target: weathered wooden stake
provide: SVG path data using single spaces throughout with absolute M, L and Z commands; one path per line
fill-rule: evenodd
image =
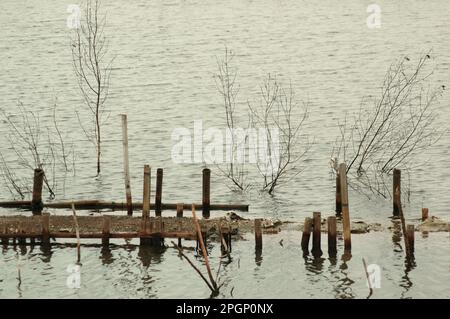
M 42 231 L 42 243 L 45 244 L 50 244 L 49 229 L 50 229 L 49 224 L 49 220 L 50 214 L 46 213 L 45 213 L 41 215 Z
M 149 165 L 144 165 L 144 175 L 143 196 L 143 204 L 142 217 L 145 219 L 149 217 L 150 205 L 150 190 L 151 184 L 150 186 L 151 176 L 151 170 Z
M 414 253 L 415 235 L 415 229 L 414 225 L 410 224 L 408 225 L 407 226 L 407 234 L 408 246 L 409 254 L 407 255 L 412 256 Z
M 428 219 L 429 215 L 429 209 L 427 208 L 422 208 L 422 221 L 424 221 Z
M 103 216 L 103 220 L 102 239 L 102 245 L 107 246 L 109 245 L 110 230 L 111 218 L 108 216 Z
M 25 245 L 26 243 L 26 238 L 24 237 L 18 237 L 18 244 L 21 245 Z M 23 230 L 23 227 L 20 223 L 18 226 L 18 233 L 21 234 L 25 233 L 27 232 Z
M 347 168 L 345 163 L 341 163 L 339 166 L 340 186 L 341 195 L 341 199 L 343 218 L 343 224 L 344 244 L 344 248 L 345 252 L 351 252 L 351 227 L 349 209 L 348 191 L 347 174 Z
M 337 245 L 336 238 L 337 234 L 336 227 L 336 218 L 335 216 L 331 216 L 327 218 L 328 234 L 328 253 L 330 257 L 335 257 L 337 253 Z
M 128 142 L 127 123 L 127 117 L 126 113 L 121 115 L 122 123 L 122 135 L 123 149 L 124 163 L 125 185 L 126 194 L 127 210 L 128 215 L 131 216 L 133 213 L 132 201 L 131 190 L 130 178 L 129 165 Z
M 257 251 L 261 251 L 262 249 L 263 244 L 262 239 L 262 232 L 261 219 L 256 219 L 254 220 L 255 236 L 255 250 Z
M 302 236 L 301 242 L 301 246 L 303 251 L 303 253 L 307 255 L 309 252 L 309 243 L 311 231 L 312 223 L 312 219 L 308 217 L 305 219 Z
M 183 216 L 183 209 L 184 205 L 183 203 L 179 203 L 178 205 L 177 203 L 177 218 L 182 218 Z M 179 219 L 178 224 L 179 231 L 182 231 L 182 221 L 180 220 Z M 182 239 L 180 238 L 178 238 L 178 247 L 182 247 Z
M 202 212 L 203 218 L 209 218 L 210 216 L 210 173 L 211 173 L 210 169 L 206 168 L 204 170 L 203 168 L 202 183 L 202 203 L 203 207 L 202 208 Z
M 340 178 L 338 173 L 336 176 L 336 207 L 335 212 L 336 210 L 336 215 L 339 216 L 342 214 L 342 208 L 341 195 Z
M 44 170 L 38 168 L 34 170 L 33 191 L 32 196 L 31 207 L 34 214 L 40 214 L 43 208 L 42 196 L 42 192 L 44 177 Z
M 400 214 L 400 209 L 398 205 L 400 205 L 401 201 L 401 170 L 397 169 L 394 169 L 393 172 L 393 216 L 399 216 Z
M 162 193 L 163 173 L 163 169 L 158 167 L 157 172 L 156 190 L 155 199 L 155 215 L 157 216 L 161 216 L 162 206 L 161 201 L 162 203 Z
M 313 215 L 313 238 L 312 249 L 311 251 L 314 257 L 318 257 L 322 256 L 321 243 L 321 213 L 319 212 L 314 212 Z

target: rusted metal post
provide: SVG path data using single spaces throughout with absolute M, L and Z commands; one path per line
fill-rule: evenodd
M 305 219 L 302 236 L 301 242 L 301 246 L 304 254 L 307 255 L 309 252 L 309 244 L 311 231 L 312 223 L 312 219 L 308 217 Z
M 399 216 L 400 214 L 400 210 L 399 206 L 401 202 L 401 170 L 397 169 L 394 169 L 393 172 L 393 216 Z
M 257 251 L 261 251 L 262 249 L 263 244 L 262 239 L 262 230 L 261 219 L 256 219 L 254 220 L 255 236 L 255 250 Z
M 151 174 L 151 170 L 149 165 L 144 165 L 144 173 L 143 198 L 143 202 L 142 217 L 145 219 L 149 217 L 150 207 L 150 188 Z
M 124 164 L 125 184 L 126 196 L 127 208 L 127 212 L 129 216 L 132 216 L 133 212 L 132 201 L 131 191 L 130 178 L 129 165 L 128 142 L 127 121 L 127 117 L 126 113 L 121 115 L 122 123 L 122 138 L 123 148 Z
M 422 208 L 422 221 L 424 221 L 428 219 L 429 215 L 429 209 L 427 208 Z
M 335 207 L 336 214 L 337 216 L 341 216 L 342 212 L 341 193 L 340 180 L 339 174 L 337 174 L 336 177 L 336 194 L 335 198 L 336 202 L 336 209 Z
M 341 163 L 339 166 L 340 185 L 341 197 L 342 208 L 343 222 L 344 246 L 345 252 L 351 252 L 351 226 L 349 210 L 348 190 L 347 175 L 347 168 L 345 163 Z
M 50 233 L 49 228 L 50 230 L 49 224 L 49 220 L 50 214 L 46 213 L 44 215 L 43 213 L 41 217 L 42 229 L 42 243 L 45 245 L 50 244 L 50 239 L 49 235 Z
M 322 256 L 321 243 L 321 213 L 319 212 L 314 212 L 313 215 L 313 240 L 312 249 L 311 251 L 314 257 L 318 257 Z
M 108 216 L 103 216 L 103 220 L 102 239 L 102 245 L 104 246 L 108 246 L 109 244 L 110 230 L 111 218 Z
M 336 227 L 336 218 L 335 216 L 331 216 L 327 218 L 328 238 L 328 253 L 330 257 L 335 257 L 337 253 L 337 243 L 336 238 L 337 234 Z
M 33 214 L 40 214 L 43 208 L 42 195 L 43 184 L 44 178 L 44 171 L 38 168 L 34 170 L 33 190 L 32 197 L 31 206 Z
M 210 169 L 206 168 L 204 170 L 203 168 L 202 181 L 202 212 L 203 218 L 209 218 L 210 216 L 210 173 L 211 173 Z
M 156 190 L 155 199 L 155 215 L 157 216 L 161 216 L 162 206 L 162 193 L 163 173 L 163 169 L 158 167 L 157 172 Z

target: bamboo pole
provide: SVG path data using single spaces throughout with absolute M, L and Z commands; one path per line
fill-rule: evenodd
M 343 215 L 343 224 L 344 244 L 344 248 L 346 252 L 351 252 L 351 228 L 349 208 L 348 192 L 347 173 L 347 168 L 345 163 L 341 163 L 339 166 L 340 185 L 342 209 Z
M 144 175 L 143 196 L 143 202 L 142 217 L 145 219 L 149 217 L 150 205 L 150 190 L 151 184 L 150 186 L 151 176 L 151 170 L 149 165 L 144 165 Z
M 200 226 L 196 216 L 195 209 L 195 205 L 192 205 L 192 213 L 194 220 L 195 225 L 200 244 L 208 274 L 210 281 L 215 291 L 219 290 L 212 274 L 212 272 L 209 263 L 208 256 L 204 242 Z
M 122 136 L 123 150 L 124 162 L 125 188 L 126 194 L 127 212 L 130 217 L 133 213 L 132 200 L 131 191 L 130 178 L 129 165 L 128 142 L 127 121 L 127 117 L 126 113 L 121 115 L 122 123 Z

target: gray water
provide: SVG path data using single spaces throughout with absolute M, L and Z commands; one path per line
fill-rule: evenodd
M 334 182 L 328 163 L 338 130 L 337 125 L 345 113 L 357 110 L 363 97 L 377 95 L 385 73 L 391 63 L 399 57 L 407 56 L 413 59 L 430 50 L 435 71 L 431 80 L 434 85 L 448 85 L 450 73 L 450 5 L 445 1 L 378 1 L 383 13 L 381 29 L 369 29 L 366 25 L 368 1 L 264 1 L 218 0 L 212 5 L 206 1 L 125 1 L 115 0 L 103 1 L 108 17 L 106 32 L 109 37 L 110 55 L 115 57 L 108 103 L 111 114 L 103 132 L 104 139 L 101 176 L 96 177 L 95 154 L 80 128 L 75 112 L 82 109 L 82 99 L 73 74 L 69 42 L 71 31 L 66 27 L 67 7 L 72 1 L 32 1 L 2 0 L 0 8 L 0 108 L 14 114 L 18 99 L 28 108 L 41 113 L 42 123 L 51 123 L 52 103 L 57 97 L 59 119 L 66 140 L 74 142 L 76 158 L 76 174 L 58 174 L 57 199 L 89 199 L 124 200 L 121 134 L 119 113 L 128 113 L 131 177 L 134 200 L 141 200 L 142 168 L 144 164 L 164 168 L 163 202 L 198 202 L 201 198 L 201 164 L 176 164 L 171 159 L 171 133 L 175 127 L 193 128 L 193 120 L 202 120 L 204 127 L 224 128 L 225 119 L 213 77 L 216 70 L 216 57 L 223 55 L 225 45 L 234 51 L 240 89 L 237 106 L 243 111 L 248 100 L 256 100 L 260 83 L 267 73 L 276 74 L 286 82 L 292 81 L 297 98 L 309 102 L 311 114 L 306 129 L 315 141 L 302 173 L 271 196 L 259 193 L 256 175 L 253 189 L 244 194 L 230 191 L 224 178 L 212 167 L 212 203 L 250 203 L 249 217 L 267 217 L 301 221 L 313 211 L 321 211 L 324 216 L 332 214 L 334 207 Z M 405 268 L 403 256 L 388 232 L 355 236 L 351 261 L 304 261 L 300 254 L 297 231 L 266 236 L 262 264 L 256 265 L 252 240 L 235 243 L 234 262 L 225 267 L 223 297 L 242 297 L 350 297 L 363 298 L 367 296 L 361 257 L 382 267 L 382 288 L 375 291 L 374 297 L 450 297 L 449 272 L 450 260 L 448 234 L 432 234 L 426 239 L 417 234 L 416 265 L 410 269 Z M 96 246 L 83 248 L 82 288 L 73 292 L 65 286 L 67 264 L 72 263 L 76 252 L 71 248 L 54 248 L 50 259 L 36 247 L 33 251 L 4 250 L 0 278 L 0 297 L 208 297 L 208 291 L 185 262 L 178 259 L 176 251 L 170 250 L 142 258 L 138 247 L 113 247 L 106 258 Z M 411 175 L 411 197 L 405 208 L 408 218 L 419 218 L 421 207 L 429 207 L 432 215 L 449 219 L 449 136 L 447 132 L 435 145 L 415 158 L 420 165 Z M 390 225 L 391 201 L 350 191 L 351 217 Z M 441 98 L 437 126 L 448 130 L 450 97 L 447 89 Z M 1 152 L 13 168 L 15 159 L 5 140 L 7 125 L 0 123 Z M 16 276 L 18 255 L 21 255 L 22 283 L 18 289 Z M 3 201 L 13 197 L 2 184 L 0 196 Z M 17 174 L 28 178 L 30 171 L 18 170 Z M 217 247 L 211 247 L 213 256 L 218 256 Z M 283 237 L 285 245 L 281 248 L 278 243 Z

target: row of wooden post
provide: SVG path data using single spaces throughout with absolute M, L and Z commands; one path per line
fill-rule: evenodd
M 342 216 L 343 220 L 344 235 L 344 239 L 346 243 L 346 250 L 351 248 L 348 200 L 348 190 L 345 164 L 340 164 L 336 179 L 336 216 Z M 392 194 L 393 202 L 393 216 L 396 218 L 401 218 L 403 224 L 404 223 L 404 219 L 401 201 L 401 170 L 397 169 L 393 169 L 393 190 Z M 405 250 L 407 250 L 407 254 L 412 254 L 414 250 L 414 225 L 410 224 L 404 227 L 403 235 L 405 236 Z M 428 208 L 422 208 L 422 221 L 425 221 L 428 217 L 429 212 Z

